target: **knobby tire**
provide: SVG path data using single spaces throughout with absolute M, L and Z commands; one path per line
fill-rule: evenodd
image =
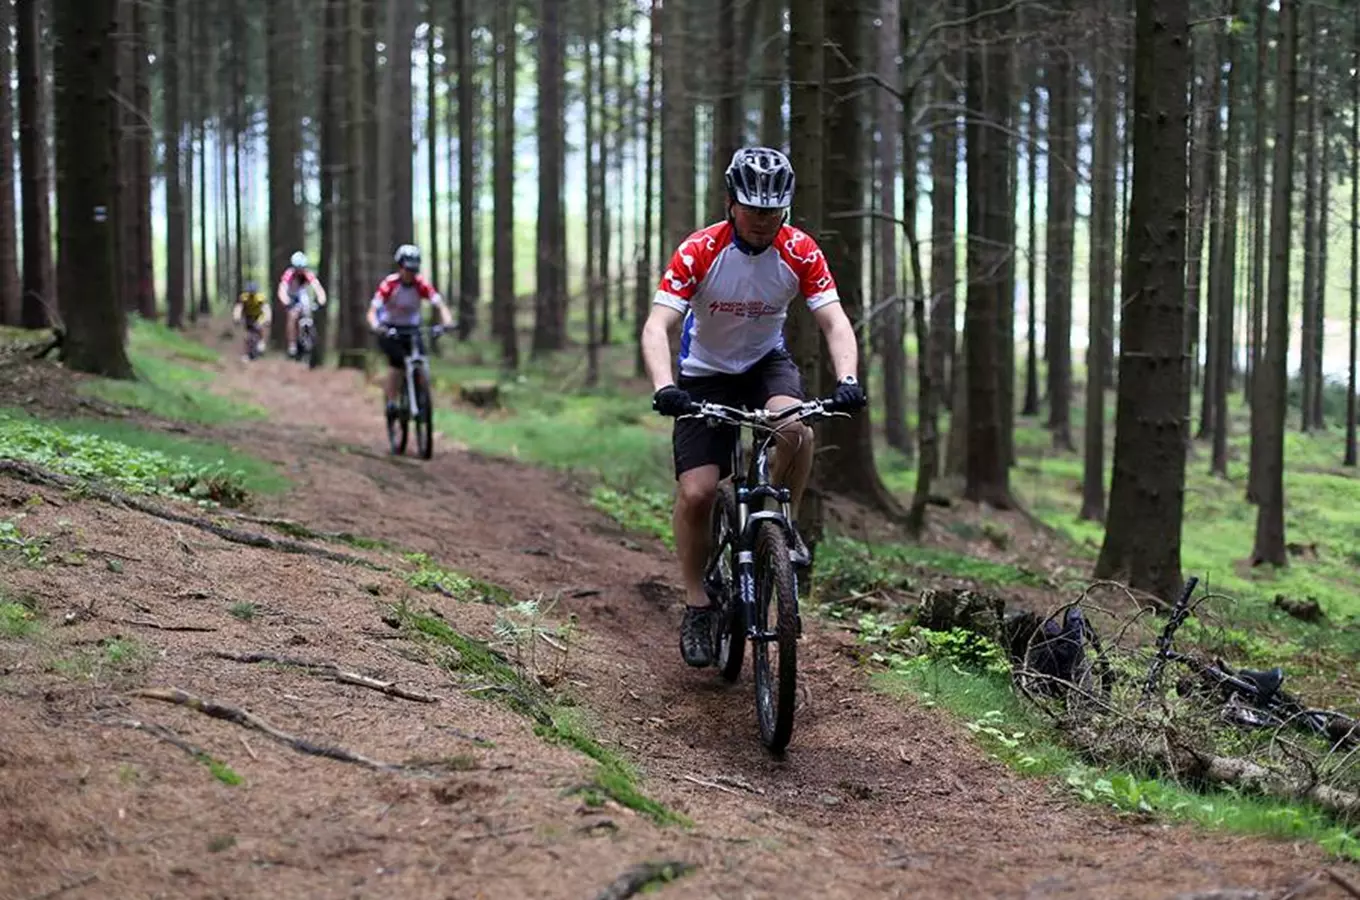
M 754 570 L 758 627 L 765 631 L 774 630 L 777 637 L 772 641 L 755 642 L 753 663 L 758 719 L 762 742 L 774 753 L 782 752 L 791 739 L 796 696 L 797 594 L 786 534 L 778 524 L 769 521 L 760 523 L 756 536 Z M 778 650 L 777 662 L 772 666 L 769 658 L 771 643 Z
M 730 483 L 723 483 L 719 487 L 712 514 L 711 543 L 712 552 L 719 555 L 715 572 L 720 583 L 721 613 L 718 625 L 717 662 L 722 678 L 730 684 L 738 679 L 742 669 L 746 639 L 746 627 L 743 608 L 736 590 L 731 544 L 735 539 L 737 524 L 737 513 L 734 489 Z

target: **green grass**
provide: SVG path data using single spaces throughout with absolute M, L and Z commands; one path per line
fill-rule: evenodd
M 1168 780 L 1148 777 L 1143 773 L 1090 764 L 1064 746 L 1040 716 L 1018 701 L 1005 674 L 969 671 L 946 659 L 896 659 L 890 669 L 874 676 L 874 686 L 891 694 L 911 694 L 927 705 L 943 708 L 962 721 L 981 746 L 1016 770 L 1030 776 L 1047 776 L 1072 796 L 1122 812 L 1152 814 L 1165 819 L 1188 822 L 1216 830 L 1313 841 L 1337 856 L 1360 861 L 1360 838 L 1312 805 L 1285 802 L 1220 788 L 1197 791 Z
M 391 613 L 411 633 L 422 637 L 444 652 L 443 662 L 450 670 L 465 673 L 478 683 L 470 689 L 489 695 L 535 721 L 535 733 L 548 740 L 566 744 L 594 760 L 598 765 L 590 784 L 581 789 L 587 793 L 595 792 L 643 814 L 658 824 L 689 824 L 688 820 L 644 795 L 637 786 L 637 774 L 621 757 L 605 748 L 589 736 L 578 717 L 553 704 L 545 691 L 526 677 L 510 661 L 487 644 L 463 634 L 438 617 L 414 612 L 404 604 L 392 608 Z
M 214 350 L 160 324 L 133 317 L 129 332 L 128 352 L 134 368 L 136 380 L 95 379 L 82 384 L 81 391 L 108 402 L 141 409 L 163 419 L 204 424 L 212 424 L 265 417 L 265 411 L 257 406 L 223 397 L 208 389 L 214 375 L 199 366 L 218 362 L 220 355 Z
M 258 607 L 255 603 L 243 601 L 240 601 L 232 604 L 227 611 L 231 616 L 241 621 L 246 622 L 252 621 L 258 613 Z
M 662 492 L 650 487 L 639 486 L 629 490 L 621 490 L 601 484 L 592 489 L 590 499 L 592 506 L 608 515 L 628 530 L 658 538 L 669 550 L 674 550 L 674 540 L 671 520 L 673 499 L 671 494 Z
M 646 816 L 658 825 L 680 825 L 691 828 L 693 822 L 643 794 L 638 788 L 636 772 L 624 759 L 601 745 L 587 733 L 578 716 L 557 709 L 551 725 L 536 727 L 536 733 L 549 740 L 570 746 L 599 764 L 591 784 L 573 789 L 577 792 L 586 794 L 588 804 L 593 791 Z
M 70 421 L 44 422 L 22 413 L 0 410 L 0 458 L 18 459 L 83 479 L 100 481 L 130 492 L 176 494 L 227 505 L 239 505 L 248 489 L 267 493 L 287 488 L 287 482 L 271 465 L 235 452 L 223 445 L 186 439 L 138 428 L 121 422 Z
M 23 604 L 9 601 L 0 601 L 0 637 L 15 639 L 32 636 L 40 632 L 42 626 L 33 610 Z
M 439 566 L 425 553 L 407 553 L 404 558 L 415 568 L 404 576 L 407 583 L 418 589 L 440 593 L 464 602 L 476 602 L 507 606 L 515 602 L 513 594 L 503 587 L 449 570 Z
M 1021 585 L 1043 587 L 1049 584 L 1045 576 L 1021 567 L 993 562 L 942 549 L 915 544 L 870 543 L 832 534 L 817 547 L 815 590 L 818 598 L 826 602 L 834 602 L 847 596 L 885 590 L 909 590 L 943 576 L 965 579 L 980 584 L 1000 587 Z

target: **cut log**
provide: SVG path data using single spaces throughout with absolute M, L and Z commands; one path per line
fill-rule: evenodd
M 499 409 L 501 406 L 499 384 L 495 382 L 471 382 L 459 385 L 459 398 L 461 402 L 475 407 L 479 409 Z

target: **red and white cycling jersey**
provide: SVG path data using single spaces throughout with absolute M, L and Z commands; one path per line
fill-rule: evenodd
M 297 297 L 301 286 L 294 283 L 295 276 L 301 274 L 305 283 L 310 286 L 318 285 L 319 281 L 315 274 L 309 269 L 300 271 L 290 266 L 282 274 L 279 284 L 284 287 L 290 297 Z
M 378 321 L 383 324 L 409 326 L 421 324 L 422 301 L 436 302 L 441 299 L 439 293 L 423 275 L 417 274 L 409 285 L 402 282 L 400 273 L 392 273 L 383 279 L 372 298 L 371 305 L 377 312 Z
M 784 347 L 783 330 L 789 304 L 801 294 L 812 311 L 841 299 L 822 252 L 811 235 L 786 224 L 780 229 L 771 248 L 752 256 L 734 245 L 734 227 L 728 222 L 719 222 L 694 233 L 678 247 L 663 276 L 653 302 L 685 313 L 679 360 L 682 376 L 744 373 L 771 351 Z

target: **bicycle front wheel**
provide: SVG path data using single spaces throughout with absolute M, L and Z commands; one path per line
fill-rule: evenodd
M 754 569 L 757 628 L 771 637 L 755 641 L 753 649 L 753 664 L 758 720 L 762 742 L 773 752 L 779 753 L 787 746 L 792 734 L 796 692 L 796 655 L 798 604 L 795 581 L 786 534 L 775 522 L 761 522 L 757 532 Z
M 737 514 L 734 490 L 730 482 L 719 485 L 712 516 L 711 551 L 714 555 L 708 575 L 710 588 L 718 593 L 719 617 L 717 647 L 717 664 L 723 679 L 734 683 L 740 675 L 743 663 L 746 634 L 744 610 L 736 593 L 731 548 L 737 526 Z
M 415 424 L 418 454 L 421 458 L 427 460 L 432 457 L 433 449 L 432 409 L 429 391 L 425 378 L 421 377 L 416 382 L 416 396 L 418 408 L 415 418 Z
M 391 453 L 395 455 L 401 455 L 405 453 L 408 441 L 409 415 L 407 400 L 403 397 L 395 410 L 388 414 L 387 423 L 387 428 Z

